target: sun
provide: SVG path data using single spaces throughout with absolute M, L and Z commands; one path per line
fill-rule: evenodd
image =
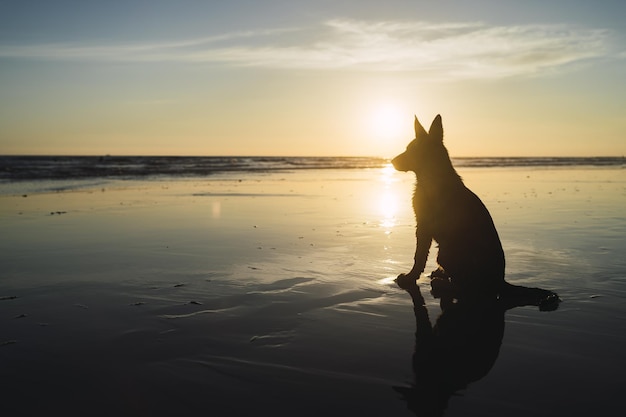
M 410 126 L 410 118 L 405 117 L 404 113 L 400 107 L 390 103 L 382 103 L 372 107 L 370 122 L 373 136 L 378 140 L 395 140 L 406 137 L 407 126 Z

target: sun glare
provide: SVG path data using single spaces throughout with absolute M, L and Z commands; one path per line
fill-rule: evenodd
M 393 177 L 395 170 L 391 164 L 388 164 L 381 169 L 381 179 L 384 185 L 384 191 L 377 197 L 379 212 L 381 217 L 380 224 L 385 230 L 385 234 L 390 234 L 392 229 L 396 224 L 396 217 L 398 210 L 398 197 L 394 191 L 392 184 L 394 182 Z
M 384 103 L 374 108 L 371 117 L 371 125 L 373 133 L 377 139 L 383 140 L 396 139 L 405 136 L 407 121 L 398 107 L 388 103 Z

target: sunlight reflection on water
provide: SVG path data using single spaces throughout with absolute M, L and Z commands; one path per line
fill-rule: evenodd
M 396 277 L 392 276 L 388 277 L 387 277 L 377 280 L 377 282 L 379 285 L 388 286 L 395 286 L 395 281 Z
M 395 170 L 391 164 L 387 164 L 385 167 L 381 168 L 381 174 L 380 178 L 384 185 L 384 188 L 382 194 L 378 196 L 377 200 L 379 213 L 381 217 L 379 224 L 381 227 L 385 229 L 385 234 L 389 235 L 391 233 L 391 229 L 397 224 L 397 216 L 399 204 L 399 194 L 397 188 L 393 186 L 399 181 L 394 178 Z

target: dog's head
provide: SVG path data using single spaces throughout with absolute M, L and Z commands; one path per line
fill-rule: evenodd
M 419 178 L 421 172 L 429 171 L 432 166 L 447 162 L 449 165 L 449 158 L 446 150 L 443 144 L 443 130 L 441 116 L 437 115 L 433 121 L 427 133 L 416 117 L 414 122 L 415 130 L 415 139 L 408 144 L 406 151 L 397 156 L 391 161 L 395 169 L 399 171 L 414 171 Z

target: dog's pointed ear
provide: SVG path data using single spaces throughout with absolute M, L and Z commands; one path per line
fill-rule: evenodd
M 437 115 L 433 121 L 430 127 L 429 132 L 428 134 L 430 138 L 435 139 L 433 140 L 443 141 L 443 133 L 442 120 L 440 115 Z
M 415 133 L 415 137 L 416 139 L 421 137 L 425 139 L 428 135 L 424 128 L 418 120 L 416 115 L 415 117 L 414 124 Z

